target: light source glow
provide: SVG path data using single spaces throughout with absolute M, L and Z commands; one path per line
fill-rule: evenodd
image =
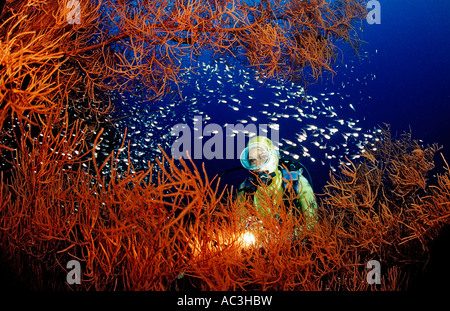
M 248 247 L 255 244 L 256 240 L 255 236 L 250 232 L 245 232 L 241 237 L 242 242 L 244 247 Z

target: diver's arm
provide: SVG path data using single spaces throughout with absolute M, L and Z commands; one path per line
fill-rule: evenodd
M 298 198 L 302 211 L 303 216 L 305 217 L 306 229 L 311 230 L 317 222 L 317 204 L 315 196 L 312 188 L 308 181 L 304 176 L 300 175 L 298 181 L 299 183 L 298 188 L 299 192 L 298 194 Z

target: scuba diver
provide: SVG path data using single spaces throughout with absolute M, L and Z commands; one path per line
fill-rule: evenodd
M 284 161 L 288 165 L 287 170 L 279 164 L 280 160 L 279 154 L 271 140 L 263 136 L 256 136 L 249 141 L 247 146 L 242 152 L 240 158 L 242 166 L 251 172 L 252 176 L 248 177 L 240 186 L 238 192 L 238 198 L 245 194 L 253 195 L 253 204 L 258 214 L 265 216 L 267 211 L 270 215 L 274 212 L 270 210 L 263 210 L 261 200 L 267 200 L 267 194 L 274 199 L 278 195 L 286 195 L 286 190 L 289 182 L 295 191 L 296 195 L 294 202 L 296 209 L 291 206 L 285 204 L 289 212 L 296 216 L 296 210 L 300 211 L 304 217 L 306 230 L 312 230 L 317 221 L 317 204 L 312 187 L 306 178 L 302 174 L 304 169 L 295 167 L 295 163 Z M 300 228 L 295 228 L 295 234 L 296 236 L 304 229 Z M 278 207 L 273 204 L 272 205 L 275 209 Z M 269 206 L 266 202 L 263 206 Z M 276 210 L 274 217 L 277 217 Z M 266 185 L 263 189 L 262 184 Z

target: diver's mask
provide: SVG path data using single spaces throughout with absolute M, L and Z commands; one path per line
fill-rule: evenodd
M 259 170 L 264 171 L 268 171 L 270 175 L 270 173 L 274 172 L 278 165 L 278 155 L 276 150 L 270 148 L 265 144 L 257 142 L 248 145 L 241 153 L 240 158 L 241 163 L 243 167 L 249 170 L 254 171 Z

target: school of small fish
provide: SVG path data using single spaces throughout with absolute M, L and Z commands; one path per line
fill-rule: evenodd
M 180 84 L 181 98 L 177 88 L 156 102 L 145 102 L 138 92 L 111 96 L 116 106 L 113 117 L 117 136 L 112 136 L 105 132 L 102 136 L 101 144 L 96 148 L 97 155 L 104 159 L 113 150 L 121 152 L 117 168 L 118 174 L 124 174 L 129 164 L 133 165 L 134 170 L 146 169 L 163 155 L 159 147 L 170 155 L 172 145 L 177 138 L 171 135 L 172 127 L 177 124 L 185 124 L 191 128 L 194 139 L 200 139 L 204 142 L 218 133 L 217 129 L 199 134 L 198 123 L 200 117 L 203 124 L 202 128 L 209 124 L 220 124 L 224 134 L 234 136 L 239 134 L 239 130 L 226 131 L 226 126 L 240 124 L 247 125 L 252 123 L 258 126 L 265 123 L 268 127 L 265 132 L 274 129 L 279 130 L 279 150 L 281 155 L 302 161 L 305 165 L 319 164 L 328 167 L 334 172 L 339 165 L 350 165 L 347 159 L 356 160 L 368 143 L 372 144 L 378 129 L 365 129 L 360 123 L 361 114 L 358 114 L 358 103 L 371 97 L 354 99 L 347 90 L 359 90 L 377 77 L 372 74 L 353 77 L 353 71 L 356 65 L 349 63 L 335 66 L 340 79 L 334 77 L 334 82 L 309 88 L 306 92 L 303 86 L 294 82 L 271 79 L 264 80 L 252 69 L 222 58 L 210 61 L 199 61 L 199 66 L 185 72 L 182 77 L 186 83 Z M 264 134 L 250 132 L 246 129 L 241 131 L 249 137 Z M 109 174 L 111 169 L 109 163 L 103 169 L 102 174 Z M 126 144 L 120 148 L 126 128 L 127 130 Z M 87 163 L 82 165 L 87 169 Z
M 186 83 L 179 86 L 183 99 L 175 91 L 141 111 L 142 107 L 134 105 L 134 99 L 130 97 L 122 102 L 119 113 L 137 113 L 116 123 L 117 127 L 122 133 L 127 127 L 127 135 L 130 142 L 130 158 L 135 168 L 147 168 L 149 161 L 161 156 L 158 145 L 170 155 L 171 146 L 177 137 L 171 136 L 171 129 L 176 124 L 183 123 L 191 127 L 193 134 L 200 129 L 194 127 L 200 116 L 203 123 L 203 130 L 207 124 L 215 123 L 221 125 L 225 136 L 227 125 L 267 124 L 269 128 L 279 129 L 279 147 L 282 154 L 307 164 L 313 162 L 328 166 L 334 172 L 339 165 L 350 165 L 346 159 L 357 159 L 367 144 L 372 141 L 378 129 L 363 129 L 359 119 L 361 115 L 357 113 L 359 99 L 353 98 L 345 91 L 354 87 L 360 88 L 377 77 L 372 74 L 347 80 L 356 65 L 349 64 L 337 65 L 342 79 L 341 83 L 335 82 L 323 88 L 321 92 L 316 94 L 293 82 L 280 80 L 263 80 L 251 69 L 221 58 L 213 61 L 200 61 L 199 66 L 192 71 L 188 71 L 182 76 Z M 194 138 L 206 141 L 213 135 L 217 134 L 217 130 L 199 134 Z M 251 137 L 258 134 L 243 130 L 245 134 Z M 125 151 L 122 164 L 129 164 Z M 231 135 L 237 135 L 240 131 L 232 130 Z

